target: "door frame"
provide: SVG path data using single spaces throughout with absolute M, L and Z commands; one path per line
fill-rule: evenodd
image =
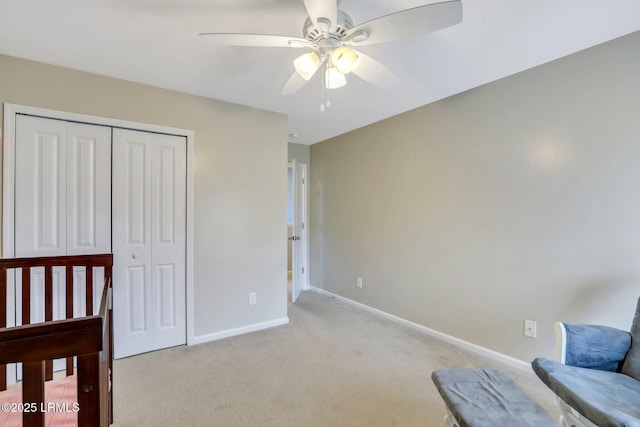
M 193 254 L 194 232 L 193 222 L 194 214 L 193 209 L 194 203 L 193 196 L 195 152 L 195 132 L 190 130 L 156 125 L 55 110 L 8 103 L 4 103 L 4 128 L 2 148 L 3 177 L 2 190 L 2 257 L 6 258 L 15 257 L 14 247 L 15 235 L 14 225 L 15 221 L 14 215 L 15 157 L 15 132 L 16 116 L 22 114 L 81 123 L 91 124 L 180 136 L 186 138 L 186 152 L 187 156 L 186 175 L 186 243 L 185 247 L 186 255 L 185 277 L 186 295 L 186 329 L 187 345 L 195 344 L 194 337 L 193 264 Z
M 295 183 L 292 182 L 292 196 L 293 200 L 298 206 L 294 206 L 294 211 L 304 206 L 304 225 L 302 233 L 303 237 L 303 262 L 305 270 L 304 279 L 301 285 L 302 290 L 310 290 L 309 273 L 309 207 L 308 184 L 309 180 L 308 173 L 308 167 L 307 163 L 298 162 L 297 160 L 293 159 L 288 162 L 288 169 L 292 169 L 296 163 L 304 172 L 304 182 L 301 184 L 303 188 L 304 200 L 296 200 L 298 199 L 295 194 Z M 296 174 L 295 169 L 292 175 L 295 179 Z M 294 280 L 295 275 L 292 270 L 292 280 Z M 292 246 L 292 259 L 294 250 Z

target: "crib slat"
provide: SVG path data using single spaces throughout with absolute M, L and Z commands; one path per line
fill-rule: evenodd
M 66 297 L 65 304 L 66 314 L 66 318 L 69 319 L 73 318 L 74 314 L 74 303 L 73 299 L 74 291 L 74 287 L 73 266 L 66 266 L 65 272 L 66 288 Z M 66 375 L 69 376 L 73 375 L 74 371 L 73 363 L 74 359 L 73 357 L 67 357 L 66 360 Z
M 6 327 L 7 307 L 7 268 L 0 268 L 0 328 Z
M 30 279 L 31 277 L 31 272 L 30 268 L 23 268 L 21 277 L 22 297 L 22 324 L 27 325 L 31 323 L 30 311 L 31 291 Z
M 52 275 L 53 266 L 46 266 L 45 269 L 45 322 L 53 321 L 53 273 Z M 53 360 L 45 360 L 45 377 L 47 381 L 52 380 L 53 378 Z
M 0 367 L 0 391 L 5 391 L 7 387 L 7 368 L 5 364 L 1 364 Z
M 23 402 L 31 404 L 33 403 L 37 404 L 37 411 L 23 411 L 23 427 L 40 427 L 44 426 L 45 417 L 44 419 L 45 412 L 40 410 L 44 401 L 44 377 L 45 375 L 43 362 L 38 361 L 34 362 L 23 362 Z
M 45 269 L 45 322 L 53 320 L 53 283 L 52 266 L 46 266 Z
M 7 308 L 7 268 L 0 268 L 0 328 L 6 328 Z M 7 382 L 7 368 L 5 364 L 0 364 L 0 391 L 6 390 Z
M 94 307 L 93 298 L 93 266 L 86 266 L 86 280 L 85 284 L 86 288 L 86 315 L 88 316 L 93 315 L 93 305 Z

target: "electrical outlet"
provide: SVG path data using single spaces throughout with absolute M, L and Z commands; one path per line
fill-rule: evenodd
M 532 338 L 536 338 L 537 334 L 537 323 L 534 321 L 529 320 L 525 320 L 524 323 L 524 335 Z
M 257 302 L 257 295 L 255 292 L 251 292 L 250 294 L 249 292 L 249 305 L 255 305 Z
M 356 283 L 356 287 L 358 288 L 362 288 L 363 286 L 363 281 L 361 277 L 357 277 Z

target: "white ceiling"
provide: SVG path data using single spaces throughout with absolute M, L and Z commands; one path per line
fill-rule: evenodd
M 307 12 L 301 0 L 0 0 L 0 53 L 44 62 L 283 113 L 289 116 L 290 142 L 311 144 L 604 42 L 640 30 L 640 0 L 463 0 L 464 21 L 456 26 L 407 40 L 359 48 L 365 53 L 377 59 L 395 72 L 401 82 L 389 90 L 378 89 L 351 75 L 345 87 L 323 93 L 333 106 L 329 111 L 320 112 L 323 92 L 317 74 L 299 93 L 283 96 L 279 92 L 293 70 L 292 62 L 301 50 L 286 48 L 224 47 L 211 45 L 197 35 L 202 32 L 242 32 L 300 36 Z M 338 7 L 350 15 L 356 25 L 382 15 L 426 3 L 422 0 L 341 0 Z

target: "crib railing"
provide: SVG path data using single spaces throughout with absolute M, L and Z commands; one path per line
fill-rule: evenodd
M 22 363 L 22 400 L 36 408 L 44 408 L 44 382 L 53 379 L 53 359 L 64 359 L 66 363 L 66 375 L 74 375 L 74 355 L 77 359 L 78 426 L 107 426 L 113 422 L 111 381 L 113 344 L 112 335 L 111 296 L 112 254 L 54 257 L 0 259 L 0 391 L 7 388 L 7 364 Z M 44 323 L 30 324 L 31 311 L 31 269 L 44 267 Z M 7 307 L 14 302 L 7 299 L 8 274 L 19 269 L 23 274 L 11 276 L 16 288 L 20 287 L 22 294 L 22 326 L 6 327 Z M 59 267 L 65 267 L 65 320 L 53 320 L 53 270 Z M 98 313 L 94 315 L 93 292 L 93 267 L 101 267 L 104 272 L 104 283 Z M 74 289 L 83 285 L 86 293 L 85 304 L 86 316 L 73 319 Z M 44 426 L 44 411 L 29 411 L 23 413 L 23 427 Z M 74 283 L 74 268 L 84 267 L 85 277 L 84 284 Z

